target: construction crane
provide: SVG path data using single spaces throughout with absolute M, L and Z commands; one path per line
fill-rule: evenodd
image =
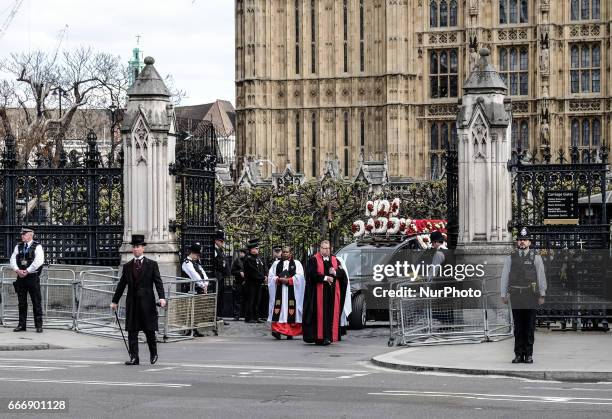
M 0 27 L 0 40 L 3 37 L 10 24 L 17 13 L 19 9 L 23 2 L 23 0 L 15 0 L 15 2 L 13 6 L 10 10 L 7 17 Z
M 57 45 L 54 52 L 53 58 L 51 62 L 55 62 L 56 59 L 67 30 L 68 30 L 69 26 L 67 23 L 58 33 L 57 40 Z

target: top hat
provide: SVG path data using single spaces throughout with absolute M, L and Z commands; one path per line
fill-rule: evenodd
M 430 234 L 430 238 L 431 242 L 445 242 L 444 237 L 441 232 L 437 231 L 435 231 Z
M 28 232 L 34 233 L 34 230 L 28 227 L 23 226 L 20 232 L 21 233 L 30 233 Z
M 214 234 L 214 240 L 218 240 L 225 241 L 225 235 L 223 231 L 221 230 L 217 230 Z
M 142 245 L 142 246 L 146 246 L 147 243 L 145 241 L 145 236 L 141 234 L 133 234 L 132 236 L 131 243 L 129 243 L 133 246 Z
M 531 240 L 531 236 L 530 236 L 528 231 L 526 227 L 522 227 L 518 230 L 516 239 L 519 240 Z
M 189 247 L 189 251 L 192 253 L 197 254 L 201 254 L 201 244 L 197 242 L 195 243 L 194 243 Z

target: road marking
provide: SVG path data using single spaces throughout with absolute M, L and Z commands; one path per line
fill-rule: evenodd
M 0 381 L 9 382 L 21 382 L 42 383 L 65 384 L 93 385 L 108 386 L 146 387 L 155 387 L 176 388 L 191 387 L 191 384 L 171 383 L 155 383 L 133 382 L 123 382 L 101 381 L 91 381 L 69 380 L 34 379 L 18 378 L 12 378 L 0 377 Z
M 156 368 L 148 369 L 141 372 L 155 372 L 159 371 L 170 370 L 174 369 L 174 367 L 166 367 L 162 368 Z
M 534 390 L 552 390 L 573 391 L 583 391 L 612 392 L 612 388 L 603 389 L 595 388 L 577 388 L 549 387 L 523 387 L 523 389 Z
M 58 370 L 67 369 L 63 367 L 41 366 L 35 366 L 15 365 L 0 365 L 0 370 L 32 370 L 41 371 Z
M 371 373 L 370 371 L 360 370 L 338 369 L 317 368 L 309 367 L 299 367 L 267 366 L 263 366 L 259 365 L 255 366 L 251 365 L 228 365 L 220 364 L 216 365 L 212 364 L 183 364 L 165 363 L 161 365 L 172 365 L 190 368 L 202 368 L 225 369 L 257 370 L 268 371 L 287 371 L 310 372 L 330 373 L 353 374 Z
M 88 364 L 111 365 L 121 364 L 124 362 L 116 361 L 109 361 L 87 360 L 74 360 L 66 359 L 68 360 L 48 359 L 26 358 L 0 358 L 0 361 L 17 362 L 24 362 L 28 363 L 35 362 L 58 363 L 67 364 Z
M 392 390 L 376 393 L 367 393 L 370 395 L 394 396 L 413 397 L 436 397 L 457 398 L 479 400 L 491 400 L 496 401 L 519 402 L 550 403 L 573 404 L 602 405 L 612 405 L 612 399 L 608 398 L 569 397 L 547 396 L 515 395 L 476 393 L 460 393 L 402 390 L 398 391 Z
M 358 374 L 347 375 L 336 377 L 339 379 L 348 379 L 360 377 L 366 376 L 372 374 L 370 373 L 356 373 Z

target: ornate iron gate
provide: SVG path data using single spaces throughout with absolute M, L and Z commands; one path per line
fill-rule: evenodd
M 609 248 L 610 235 L 606 204 L 591 202 L 597 197 L 605 197 L 608 168 L 607 164 L 608 152 L 606 147 L 602 146 L 599 151 L 599 160 L 596 153 L 586 153 L 581 156 L 577 147 L 573 147 L 569 152 L 571 161 L 567 162 L 563 150 L 559 150 L 556 163 L 551 163 L 551 154 L 545 150 L 543 162 L 533 158 L 527 159 L 521 150 L 513 156 L 511 167 L 513 171 L 513 226 L 527 226 L 534 237 L 533 243 L 534 247 L 543 249 L 586 248 L 598 249 Z M 545 224 L 544 216 L 545 197 L 547 191 L 575 191 L 582 202 L 583 211 L 579 214 L 579 221 L 578 225 Z
M 0 185 L 2 200 L 0 211 L 0 262 L 7 263 L 19 238 L 19 231 L 23 225 L 32 226 L 36 232 L 36 239 L 45 246 L 46 263 L 112 265 L 118 265 L 120 261 L 119 249 L 123 234 L 123 180 L 122 159 L 107 159 L 105 168 L 98 148 L 96 135 L 91 130 L 86 141 L 73 140 L 72 144 L 82 143 L 83 153 L 74 148 L 67 153 L 62 150 L 56 159 L 45 157 L 39 151 L 33 161 L 18 161 L 15 140 L 10 136 L 6 137 L 0 171 Z
M 214 242 L 213 238 L 216 226 L 215 211 L 215 171 L 218 158 L 215 130 L 211 122 L 204 121 L 199 124 L 197 131 L 193 134 L 182 134 L 177 141 L 175 164 L 170 166 L 170 174 L 176 176 L 177 190 L 177 219 L 174 225 L 178 233 L 181 257 L 185 255 L 187 247 L 193 243 L 198 242 L 202 244 L 202 259 L 207 272 L 211 272 Z
M 579 326 L 596 328 L 611 315 L 612 284 L 610 278 L 610 227 L 607 214 L 606 199 L 608 167 L 607 163 L 608 153 L 606 146 L 601 146 L 599 153 L 586 150 L 581 154 L 576 146 L 569 151 L 570 163 L 566 161 L 564 150 L 559 150 L 556 163 L 551 163 L 551 155 L 548 149 L 544 149 L 543 160 L 529 159 L 520 151 L 514 155 L 511 164 L 513 172 L 513 223 L 515 227 L 526 226 L 533 237 L 533 247 L 539 249 L 545 263 L 548 286 L 546 303 L 538 313 L 539 323 L 560 322 L 562 329 L 570 322 L 575 330 Z M 576 216 L 578 224 L 547 223 L 545 219 L 546 195 L 548 191 L 568 193 L 578 197 Z
M 454 144 L 449 144 L 446 149 L 445 154 L 445 163 L 446 167 L 445 171 L 446 183 L 447 215 L 447 232 L 448 238 L 447 242 L 450 249 L 455 249 L 457 244 L 458 239 L 459 225 L 458 226 L 459 216 L 458 174 L 458 152 Z

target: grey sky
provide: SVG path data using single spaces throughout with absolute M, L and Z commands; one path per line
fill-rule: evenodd
M 52 51 L 56 48 L 59 31 L 67 24 L 68 28 L 62 46 L 68 48 L 86 45 L 98 50 L 120 55 L 123 61 L 127 62 L 136 43 L 136 35 L 141 34 L 140 46 L 145 55 L 153 56 L 156 61 L 155 65 L 161 75 L 172 74 L 177 88 L 187 91 L 188 96 L 181 104 L 199 104 L 225 98 L 235 104 L 234 73 L 234 0 L 25 0 L 0 43 L 0 56 L 5 56 L 9 53 L 39 49 Z M 0 26 L 4 21 L 8 10 L 16 0 L 0 0 Z

